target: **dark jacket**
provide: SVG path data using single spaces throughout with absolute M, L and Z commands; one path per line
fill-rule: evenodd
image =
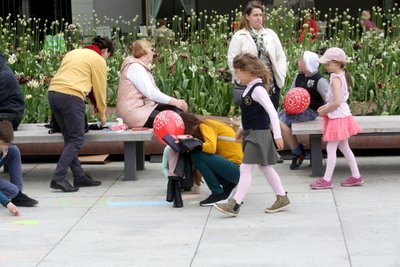
M 190 157 L 188 153 L 181 153 L 183 154 L 179 154 L 179 157 L 174 172 L 176 175 L 183 178 L 181 181 L 180 187 L 183 188 L 191 188 L 194 184 L 194 174 L 193 165 L 191 161 Z
M 318 90 L 318 84 L 319 80 L 324 77 L 318 72 L 317 72 L 308 77 L 303 74 L 298 74 L 295 80 L 295 87 L 301 87 L 306 89 L 310 95 L 311 101 L 309 107 L 311 109 L 315 111 L 317 111 L 319 107 L 325 104 L 323 97 L 321 95 Z
M 22 118 L 24 113 L 25 104 L 23 95 L 18 81 L 14 73 L 11 69 L 6 63 L 2 54 L 0 52 L 0 114 L 9 114 L 13 117 L 18 118 Z M 0 115 L 0 119 L 2 116 Z

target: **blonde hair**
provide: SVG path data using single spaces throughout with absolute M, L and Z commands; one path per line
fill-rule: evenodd
M 247 53 L 244 53 L 239 55 L 235 57 L 233 61 L 233 65 L 234 69 L 240 69 L 238 70 L 249 72 L 250 74 L 261 78 L 266 88 L 269 88 L 269 79 L 270 75 L 268 70 L 265 64 L 255 56 L 251 54 Z
M 369 11 L 368 10 L 364 10 L 361 12 L 361 16 L 360 16 L 362 20 L 367 20 L 371 18 L 371 15 Z
M 240 25 L 240 29 L 247 28 L 245 29 L 250 30 L 250 26 L 248 20 L 246 19 L 246 15 L 248 15 L 249 16 L 253 10 L 254 9 L 256 8 L 261 9 L 262 13 L 264 13 L 264 10 L 262 5 L 261 2 L 257 1 L 249 1 L 242 14 L 242 17 Z
M 148 53 L 147 49 L 151 47 L 151 43 L 145 39 L 141 39 L 139 40 L 134 42 L 130 47 L 131 53 L 133 57 L 138 58 L 139 58 L 148 54 Z

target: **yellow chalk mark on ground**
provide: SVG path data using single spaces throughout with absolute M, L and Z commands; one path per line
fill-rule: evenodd
M 20 220 L 22 221 L 17 221 L 13 222 L 13 224 L 22 225 L 35 225 L 39 223 L 37 220 Z

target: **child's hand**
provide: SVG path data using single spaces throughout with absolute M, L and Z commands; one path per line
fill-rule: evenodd
M 327 113 L 325 111 L 326 105 L 322 105 L 324 106 L 319 107 L 317 111 L 320 117 L 321 116 L 322 117 L 323 116 Z
M 17 207 L 11 202 L 9 202 L 6 207 L 7 207 L 7 208 L 12 215 L 16 216 L 20 216 L 20 213 Z
M 243 133 L 243 129 L 242 128 L 238 128 L 236 131 L 236 139 L 242 139 Z
M 280 150 L 284 148 L 284 143 L 282 138 L 278 138 L 280 139 L 275 139 L 275 143 L 278 150 Z

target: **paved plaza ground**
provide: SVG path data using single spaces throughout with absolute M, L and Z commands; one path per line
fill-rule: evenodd
M 82 188 L 77 193 L 62 193 L 50 189 L 49 184 L 56 163 L 24 163 L 25 193 L 40 201 L 38 207 L 21 209 L 22 217 L 11 217 L 6 209 L 0 209 L 0 266 L 147 266 L 282 266 L 333 267 L 400 266 L 400 156 L 386 157 L 358 157 L 359 166 L 365 180 L 364 186 L 355 188 L 340 188 L 339 181 L 350 174 L 344 159 L 340 157 L 334 173 L 334 190 L 312 191 L 307 185 L 315 179 L 309 177 L 311 169 L 307 166 L 295 171 L 289 171 L 289 160 L 275 166 L 293 204 L 289 210 L 275 214 L 265 214 L 263 209 L 273 203 L 275 197 L 259 171 L 255 169 L 251 188 L 237 218 L 228 218 L 211 207 L 200 207 L 198 202 L 208 196 L 209 191 L 204 184 L 198 194 L 184 193 L 184 208 L 176 209 L 165 201 L 166 180 L 162 177 L 160 163 L 146 163 L 145 170 L 139 173 L 139 181 L 123 182 L 123 162 L 113 162 L 103 165 L 83 165 L 93 176 L 103 181 L 102 187 Z

